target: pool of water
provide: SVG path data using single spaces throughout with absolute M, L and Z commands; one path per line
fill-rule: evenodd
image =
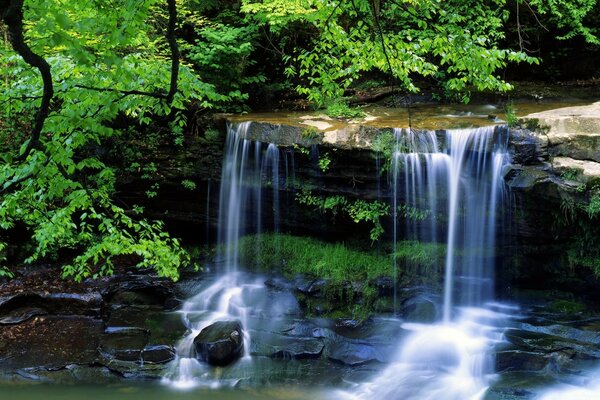
M 38 398 L 48 400 L 80 400 L 84 399 L 105 400 L 125 399 L 132 400 L 195 400 L 200 399 L 223 400 L 248 400 L 261 399 L 268 400 L 325 399 L 329 398 L 325 392 L 302 390 L 292 387 L 264 389 L 198 389 L 186 391 L 179 391 L 171 389 L 159 384 L 151 383 L 131 385 L 113 385 L 109 386 L 83 385 L 59 385 L 19 383 L 11 384 L 0 384 L 0 399 L 13 400 L 29 400 Z

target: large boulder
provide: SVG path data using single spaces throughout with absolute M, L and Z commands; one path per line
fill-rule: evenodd
M 242 356 L 244 347 L 242 326 L 239 321 L 218 321 L 205 328 L 195 337 L 194 342 L 196 353 L 198 358 L 212 365 L 220 366 L 224 366 L 229 364 Z

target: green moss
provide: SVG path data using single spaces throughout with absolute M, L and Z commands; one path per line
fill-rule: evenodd
M 301 135 L 302 138 L 309 141 L 316 140 L 321 138 L 322 134 L 316 127 L 311 126 L 302 130 Z
M 327 279 L 336 283 L 352 281 L 364 281 L 383 276 L 393 276 L 392 257 L 369 252 L 352 250 L 342 244 L 335 244 L 325 243 L 314 239 L 281 234 L 248 235 L 240 240 L 240 256 L 246 265 L 250 265 L 262 271 L 280 271 L 289 276 L 300 274 Z
M 332 318 L 352 318 L 360 321 L 366 318 L 374 312 L 390 311 L 390 299 L 382 299 L 373 282 L 376 278 L 396 276 L 399 288 L 439 278 L 445 252 L 445 245 L 412 241 L 402 241 L 397 243 L 395 257 L 392 252 L 382 254 L 375 251 L 357 250 L 344 244 L 323 242 L 315 239 L 281 234 L 269 234 L 243 236 L 239 244 L 239 253 L 243 265 L 264 272 L 279 272 L 290 278 L 302 275 L 312 279 L 322 278 L 326 281 L 318 298 L 297 293 L 299 301 L 309 315 L 325 315 Z
M 551 303 L 550 307 L 553 311 L 557 311 L 563 313 L 567 313 L 571 314 L 580 313 L 584 311 L 586 307 L 581 303 L 575 301 L 563 300 L 556 300 Z

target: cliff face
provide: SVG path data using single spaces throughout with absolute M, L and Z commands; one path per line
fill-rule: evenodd
M 498 280 L 501 291 L 510 291 L 513 286 L 534 287 L 541 273 L 550 286 L 565 279 L 565 270 L 573 277 L 567 253 L 580 231 L 568 213 L 585 208 L 598 189 L 600 175 L 600 102 L 588 107 L 567 108 L 528 116 L 515 128 L 497 125 L 493 134 L 507 140 L 511 162 L 504 172 L 504 179 L 510 190 L 512 205 L 499 212 L 510 221 L 500 235 L 498 257 L 504 259 Z M 306 234 L 330 240 L 369 242 L 369 226 L 365 223 L 356 224 L 347 215 L 322 213 L 298 202 L 297 197 L 304 191 L 321 197 L 340 196 L 353 200 L 379 201 L 388 205 L 393 194 L 386 165 L 386 144 L 380 139 L 393 137 L 394 127 L 370 122 L 345 123 L 320 117 L 282 119 L 278 116 L 253 120 L 246 128 L 245 135 L 250 140 L 278 145 L 280 157 L 279 178 L 280 231 L 298 234 Z M 226 124 L 234 127 L 242 122 L 240 117 L 220 121 L 223 133 L 220 139 L 207 144 L 202 138 L 190 139 L 183 153 L 164 153 L 156 160 L 161 178 L 161 187 L 156 198 L 144 199 L 144 185 L 132 179 L 123 186 L 123 196 L 129 202 L 145 204 L 147 212 L 166 221 L 175 232 L 193 244 L 214 244 L 218 218 L 220 174 Z M 273 182 L 267 182 L 263 192 L 262 221 L 268 221 L 273 209 Z M 383 241 L 391 239 L 392 217 L 384 217 L 380 220 L 385 230 Z M 414 130 L 416 135 L 433 133 L 442 147 L 447 131 Z M 589 269 L 576 271 L 573 279 L 580 281 L 590 280 Z M 182 186 L 184 179 L 195 183 L 193 188 Z

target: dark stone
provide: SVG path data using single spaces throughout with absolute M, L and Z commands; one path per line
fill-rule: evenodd
M 167 345 L 154 345 L 145 347 L 142 352 L 142 359 L 144 363 L 163 364 L 171 361 L 175 358 L 176 354 L 175 350 L 173 346 Z
M 53 369 L 62 368 L 70 364 L 92 365 L 98 356 L 98 339 L 102 332 L 102 320 L 79 316 L 35 316 L 19 324 L 0 326 L 0 365 L 2 370 L 6 371 L 34 367 L 43 367 Z
M 327 349 L 328 357 L 330 360 L 351 366 L 356 366 L 372 362 L 384 362 L 388 360 L 382 353 L 382 349 L 365 342 L 350 340 L 340 338 L 331 344 Z
M 292 282 L 285 278 L 281 277 L 274 277 L 270 278 L 265 281 L 265 285 L 270 288 L 279 291 L 290 291 L 294 289 L 294 285 Z
M 241 323 L 238 321 L 218 321 L 202 330 L 194 340 L 194 344 L 198 358 L 212 365 L 223 366 L 227 365 L 241 357 L 243 350 L 243 335 Z
M 324 348 L 323 340 L 310 336 L 313 328 L 304 332 L 295 332 L 291 330 L 285 331 L 290 334 L 280 334 L 271 332 L 259 331 L 251 331 L 252 341 L 250 351 L 251 355 L 287 359 L 315 359 L 320 357 Z M 289 335 L 296 333 L 306 333 L 309 337 L 294 335 Z
M 34 316 L 41 315 L 46 315 L 48 312 L 40 308 L 30 307 L 25 307 L 12 310 L 5 316 L 0 319 L 0 325 L 6 325 L 17 324 L 26 321 Z
M 153 305 L 164 306 L 168 300 L 174 297 L 174 286 L 172 282 L 166 279 L 148 275 L 125 275 L 121 276 L 116 276 L 110 279 L 109 284 L 101 293 L 107 302 L 119 305 L 145 305 L 143 306 Z
M 536 352 L 526 352 L 518 350 L 508 350 L 506 351 L 501 351 L 496 353 L 495 362 L 496 362 L 495 369 L 500 372 L 509 371 L 539 371 L 544 369 L 549 363 L 549 355 Z
M 24 292 L 18 294 L 0 297 L 0 315 L 5 315 L 9 314 L 15 310 L 23 308 L 35 308 L 45 310 L 48 314 L 61 315 L 74 315 L 99 316 L 102 304 L 102 298 L 98 292 L 76 293 L 58 293 L 36 292 Z
M 427 323 L 434 322 L 437 318 L 437 305 L 432 299 L 424 295 L 418 295 L 405 300 L 402 304 L 402 308 L 401 313 L 405 320 L 413 322 L 418 322 Z
M 372 283 L 378 291 L 380 296 L 392 296 L 394 293 L 394 281 L 392 277 L 382 276 L 384 277 L 379 277 L 372 281 Z
M 301 293 L 312 296 L 320 294 L 328 282 L 324 279 L 318 279 L 308 280 L 302 276 L 301 278 L 297 278 L 296 283 L 296 289 Z
M 110 359 L 116 359 L 121 361 L 138 362 L 142 360 L 142 352 L 148 343 L 149 337 L 149 331 L 141 328 L 127 327 L 122 328 L 107 328 L 104 335 L 100 338 L 100 351 L 105 358 Z

